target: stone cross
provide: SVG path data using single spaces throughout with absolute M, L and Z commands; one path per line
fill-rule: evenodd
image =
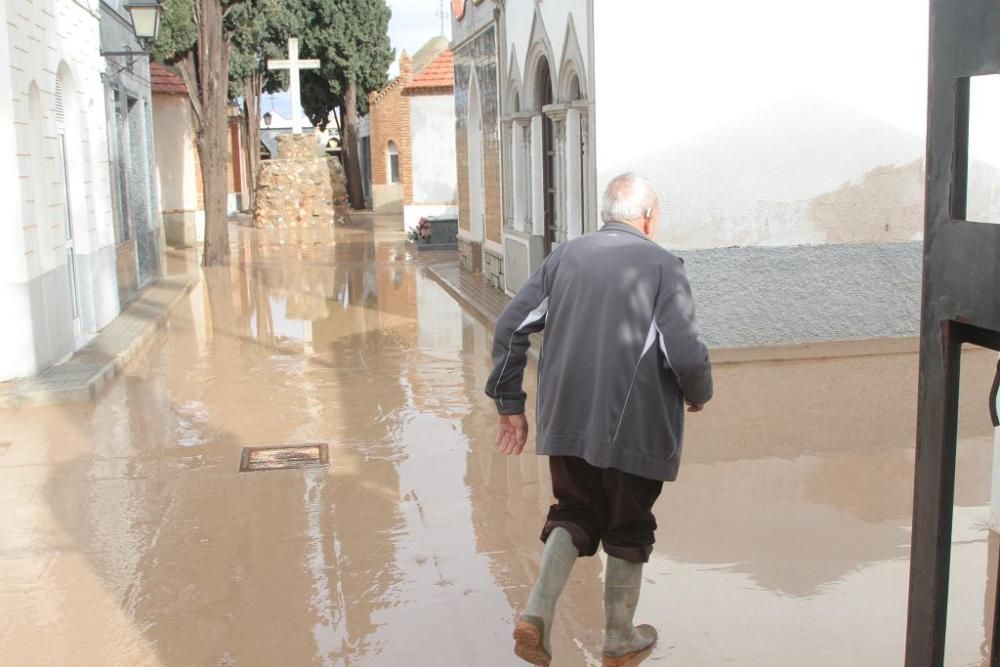
M 272 60 L 268 62 L 268 70 L 290 70 L 290 84 L 289 88 L 292 108 L 291 112 L 292 130 L 293 134 L 302 134 L 301 101 L 299 78 L 299 71 L 305 69 L 318 69 L 321 61 L 313 59 L 299 60 L 298 38 L 289 38 L 288 43 L 289 58 L 285 60 Z

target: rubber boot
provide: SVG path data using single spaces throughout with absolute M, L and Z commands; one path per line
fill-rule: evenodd
M 638 602 L 642 578 L 642 563 L 633 563 L 608 555 L 605 582 L 605 607 L 606 623 L 602 667 L 621 667 L 627 665 L 638 664 L 637 660 L 657 642 L 657 631 L 650 625 L 633 626 L 633 620 Z
M 530 595 L 526 608 L 516 623 L 514 634 L 516 655 L 531 664 L 549 666 L 551 661 L 551 651 L 550 636 L 556 603 L 567 581 L 573 566 L 579 554 L 570 534 L 565 528 L 557 527 L 549 534 L 544 547 L 539 577 Z

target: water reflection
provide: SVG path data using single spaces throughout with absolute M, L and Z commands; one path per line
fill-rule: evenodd
M 0 505 L 12 519 L 0 537 L 0 654 L 18 664 L 138 664 L 510 665 L 510 621 L 525 601 L 538 567 L 538 535 L 550 498 L 546 460 L 531 456 L 504 459 L 492 451 L 495 412 L 481 391 L 489 369 L 490 333 L 422 272 L 419 258 L 406 251 L 396 221 L 359 221 L 301 239 L 237 229 L 231 267 L 211 269 L 171 322 L 169 330 L 94 405 L 10 413 L 0 423 L 0 440 L 13 443 L 0 458 Z M 905 617 L 916 371 L 915 356 L 899 355 L 725 366 L 718 369 L 718 397 L 705 414 L 690 420 L 682 478 L 666 489 L 657 507 L 661 526 L 638 617 L 660 625 L 665 638 L 650 660 L 689 665 L 899 665 Z M 992 379 L 993 357 L 971 355 L 964 368 L 949 664 L 980 665 L 992 618 L 998 540 L 985 532 L 991 447 L 978 389 Z M 554 636 L 557 665 L 600 664 L 602 562 L 588 558 L 576 566 L 560 606 Z M 241 447 L 316 441 L 331 443 L 329 470 L 236 473 Z

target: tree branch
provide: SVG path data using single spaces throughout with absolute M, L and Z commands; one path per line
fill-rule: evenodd
M 199 132 L 203 126 L 203 120 L 204 116 L 200 98 L 200 89 L 197 85 L 197 76 L 192 58 L 192 54 L 190 52 L 175 64 L 187 88 L 189 101 L 194 114 L 196 127 Z

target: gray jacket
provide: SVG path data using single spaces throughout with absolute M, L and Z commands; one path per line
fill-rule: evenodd
M 502 414 L 523 414 L 526 397 L 522 385 L 530 334 L 545 330 L 544 346 L 539 363 L 537 398 L 537 450 L 538 454 L 576 456 L 600 468 L 613 468 L 647 478 L 671 481 L 676 479 L 681 452 L 685 408 L 684 399 L 700 406 L 712 397 L 713 385 L 708 352 L 699 339 L 692 296 L 682 261 L 629 225 L 612 223 L 598 231 L 558 246 L 512 300 L 497 322 L 493 353 L 494 367 L 485 390 Z

